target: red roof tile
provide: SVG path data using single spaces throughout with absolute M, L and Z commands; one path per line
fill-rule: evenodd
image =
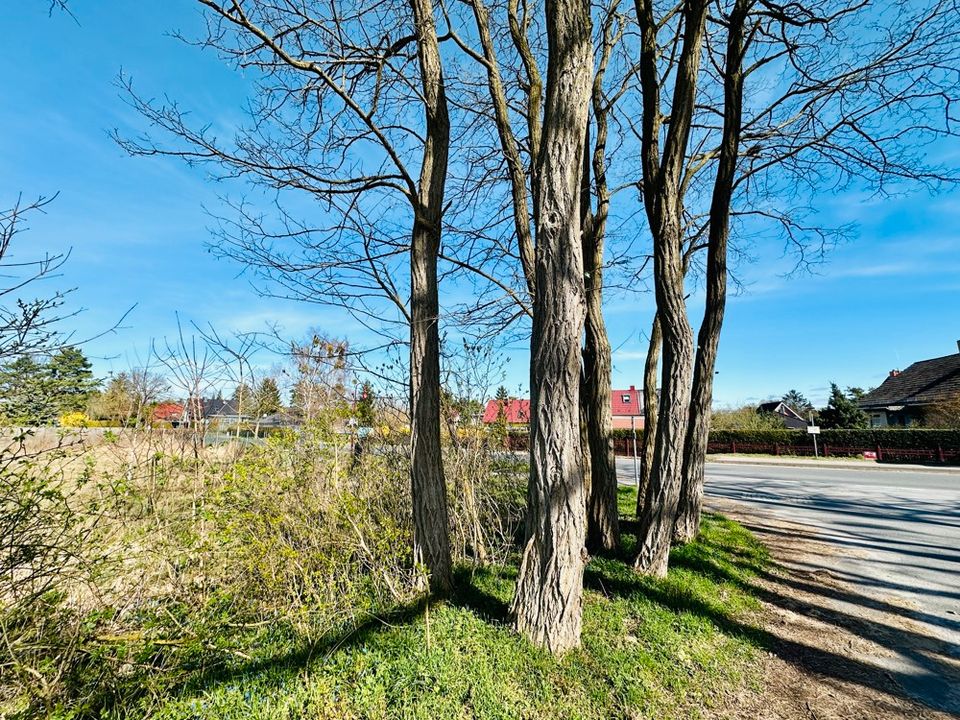
M 642 391 L 637 390 L 633 385 L 627 390 L 611 390 L 611 408 L 613 417 L 642 417 L 641 407 Z M 507 424 L 528 424 L 530 417 L 530 401 L 526 399 L 511 399 L 503 402 L 503 412 Z M 496 422 L 500 412 L 500 402 L 494 399 L 488 401 L 482 419 L 483 423 L 490 424 Z
M 184 406 L 177 403 L 168 402 L 159 404 L 154 408 L 153 415 L 154 420 L 162 422 L 178 421 L 182 418 L 184 410 Z
M 630 388 L 625 390 L 619 390 L 615 389 L 611 391 L 611 408 L 613 416 L 638 416 L 642 415 L 641 406 L 641 399 L 642 391 L 638 391 L 634 386 L 630 386 Z
M 530 417 L 530 401 L 527 399 L 510 399 L 502 403 L 503 407 L 503 413 L 507 424 L 528 424 Z M 482 419 L 484 423 L 490 424 L 496 422 L 500 414 L 500 408 L 501 402 L 494 399 L 488 401 Z

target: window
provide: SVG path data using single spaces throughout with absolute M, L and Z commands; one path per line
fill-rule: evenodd
M 631 402 L 631 396 L 628 394 L 623 394 L 621 397 L 623 403 L 627 403 Z

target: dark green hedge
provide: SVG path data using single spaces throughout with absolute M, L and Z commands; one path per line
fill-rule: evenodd
M 953 450 L 960 449 L 960 430 L 928 429 L 904 429 L 877 428 L 851 430 L 823 429 L 818 439 L 822 445 L 873 450 L 877 447 L 888 448 L 926 450 Z M 710 443 L 777 444 L 787 447 L 804 447 L 812 445 L 812 439 L 805 431 L 791 430 L 764 430 L 762 431 L 713 431 L 710 435 Z
M 960 451 L 960 429 L 906 429 L 876 428 L 851 430 L 823 429 L 818 438 L 819 444 L 841 448 L 848 448 L 861 451 L 873 451 L 878 447 L 903 450 Z M 710 432 L 709 443 L 778 446 L 785 450 L 792 447 L 801 448 L 812 448 L 812 437 L 803 430 L 777 430 L 737 431 L 721 430 Z M 622 443 L 632 439 L 632 432 L 628 429 L 613 430 L 613 437 Z M 526 433 L 511 433 L 511 440 L 515 434 L 519 445 L 525 446 Z M 637 430 L 638 439 L 642 436 L 642 431 Z

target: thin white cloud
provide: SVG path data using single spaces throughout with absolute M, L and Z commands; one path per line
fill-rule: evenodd
M 634 360 L 645 360 L 647 355 L 646 350 L 619 350 L 614 352 L 614 357 L 619 360 L 633 361 Z

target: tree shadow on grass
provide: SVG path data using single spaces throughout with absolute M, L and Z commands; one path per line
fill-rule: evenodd
M 846 590 L 795 580 L 787 572 L 767 569 L 752 552 L 702 538 L 693 544 L 673 549 L 670 567 L 689 571 L 719 584 L 728 584 L 771 605 L 834 625 L 883 646 L 904 657 L 920 670 L 916 672 L 882 670 L 861 660 L 777 636 L 736 616 L 719 611 L 692 592 L 673 582 L 638 575 L 618 563 L 593 563 L 586 570 L 585 585 L 604 594 L 647 599 L 679 612 L 687 612 L 706 618 L 726 634 L 739 637 L 806 671 L 871 688 L 885 694 L 916 700 L 937 711 L 960 713 L 960 705 L 954 690 L 957 674 L 949 658 L 950 652 L 934 639 L 907 629 L 860 617 L 829 606 L 828 598 L 879 611 L 894 612 L 929 622 L 925 615 Z M 825 602 L 806 601 L 777 588 L 803 591 Z
M 467 610 L 486 622 L 500 627 L 509 623 L 509 600 L 517 572 L 515 567 L 460 567 L 456 571 L 454 592 L 442 601 L 423 598 L 378 616 L 372 616 L 357 625 L 331 632 L 313 642 L 293 637 L 277 651 L 251 660 L 210 665 L 194 673 L 187 681 L 168 689 L 168 695 L 186 698 L 207 694 L 220 687 L 255 678 L 259 688 L 278 687 L 308 670 L 311 665 L 342 650 L 370 643 L 378 634 L 420 622 L 428 606 L 438 601 Z M 892 696 L 898 693 L 888 676 L 865 662 L 799 642 L 783 639 L 752 623 L 750 618 L 724 611 L 721 604 L 709 602 L 674 575 L 662 581 L 636 574 L 629 563 L 634 538 L 627 536 L 619 559 L 601 558 L 586 567 L 584 585 L 605 595 L 655 603 L 677 613 L 690 613 L 705 619 L 726 634 L 773 653 L 804 670 L 868 687 Z M 875 640 L 880 629 L 869 621 L 833 611 L 820 604 L 806 603 L 773 590 L 784 578 L 770 572 L 754 547 L 722 542 L 706 538 L 673 552 L 672 567 L 711 581 L 713 588 L 728 584 L 769 603 L 836 624 Z M 942 703 L 926 702 L 930 708 L 950 711 L 946 691 Z M 893 678 L 905 686 L 911 679 L 894 673 Z M 933 674 L 923 682 L 937 682 Z M 775 581 L 763 585 L 761 578 Z M 817 588 L 802 588 L 810 593 Z
M 515 567 L 460 566 L 454 570 L 455 586 L 453 592 L 446 598 L 421 597 L 412 602 L 399 605 L 386 612 L 373 615 L 354 625 L 341 627 L 313 640 L 290 633 L 289 641 L 280 643 L 281 649 L 255 658 L 237 661 L 226 651 L 213 651 L 218 657 L 208 657 L 183 680 L 166 686 L 163 694 L 170 697 L 186 697 L 203 695 L 220 687 L 255 678 L 260 686 L 278 687 L 315 663 L 340 651 L 365 645 L 379 634 L 420 622 L 429 606 L 441 603 L 468 610 L 487 623 L 502 626 L 509 622 L 509 603 L 504 598 L 504 592 L 496 593 L 497 587 L 511 595 L 517 572 Z M 95 716 L 107 716 L 131 702 L 130 694 L 105 691 L 90 699 L 90 707 L 97 708 Z M 177 661 L 169 648 L 159 648 L 154 658 L 158 666 Z M 218 643 L 225 648 L 233 643 L 242 648 L 244 637 L 221 636 Z

